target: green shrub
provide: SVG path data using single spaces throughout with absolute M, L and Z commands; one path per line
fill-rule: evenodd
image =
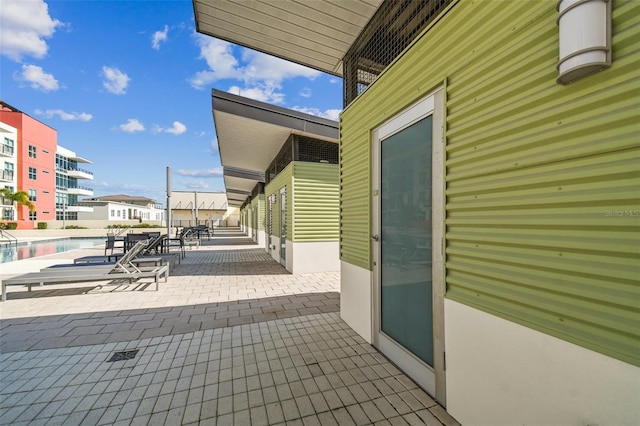
M 109 225 L 108 224 L 107 229 L 118 228 L 124 229 L 128 228 L 132 228 L 131 227 L 130 225 Z
M 18 225 L 17 222 L 7 222 L 6 225 L 6 229 L 9 230 L 16 230 Z
M 68 225 L 63 228 L 65 229 L 88 229 L 87 227 L 75 225 Z
M 48 223 L 46 222 L 38 222 L 37 225 L 37 229 L 47 229 L 48 225 Z

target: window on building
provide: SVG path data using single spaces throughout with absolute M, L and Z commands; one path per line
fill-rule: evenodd
M 1 152 L 7 155 L 13 155 L 14 153 L 14 140 L 13 140 L 9 138 L 5 137 L 4 142 L 1 148 Z
M 0 178 L 7 180 L 13 180 L 14 174 L 14 164 L 9 162 L 5 162 L 4 165 L 4 170 L 0 170 Z
M 114 209 L 111 209 L 110 213 L 110 217 L 115 217 L 115 213 Z
M 34 210 L 29 212 L 29 219 L 30 221 L 34 221 L 37 220 L 37 211 Z
M 36 146 L 30 145 L 28 147 L 28 156 L 31 158 L 37 158 L 37 151 Z
M 34 180 L 38 179 L 37 178 L 37 173 L 36 168 L 33 167 L 29 167 L 29 179 Z
M 121 217 L 121 212 L 119 209 L 117 212 L 117 216 L 120 217 Z
M 29 189 L 28 192 L 29 197 L 29 201 L 36 202 L 37 200 L 37 190 L 33 189 Z
M 3 208 L 2 216 L 3 220 L 14 220 L 13 211 L 13 209 L 11 208 Z

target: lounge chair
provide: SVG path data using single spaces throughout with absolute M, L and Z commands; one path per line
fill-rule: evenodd
M 108 265 L 60 268 L 49 268 L 36 272 L 24 274 L 2 280 L 2 301 L 6 301 L 6 288 L 10 285 L 22 285 L 27 284 L 30 292 L 34 283 L 39 285 L 50 284 L 63 284 L 80 282 L 103 281 L 108 281 L 113 284 L 125 281 L 132 282 L 144 278 L 153 278 L 155 282 L 156 292 L 159 288 L 159 281 L 162 276 L 167 280 L 170 265 L 165 265 L 149 267 L 138 267 L 132 262 L 143 248 L 147 245 L 147 241 L 139 241 L 117 262 L 113 265 Z
M 198 246 L 200 242 L 196 237 L 196 232 L 193 227 L 188 228 L 184 228 L 173 238 L 167 238 L 166 243 L 167 251 L 170 251 L 171 248 L 178 248 L 183 259 L 186 255 L 186 247 L 190 248 L 194 246 Z
M 146 241 L 150 239 L 150 237 L 146 234 L 127 234 L 125 238 L 124 248 L 124 252 L 128 252 L 137 242 L 142 241 Z
M 165 263 L 170 266 L 170 270 L 175 266 L 176 262 L 181 263 L 182 256 L 178 253 L 169 253 L 168 248 L 166 235 L 161 235 L 152 238 L 132 262 L 137 265 L 149 263 Z M 86 256 L 74 259 L 74 265 L 105 265 L 114 264 L 120 257 L 124 256 L 124 253 L 117 253 L 117 254 L 102 256 L 98 255 Z M 64 265 L 56 265 L 53 267 L 68 267 L 73 265 L 66 264 Z
M 120 239 L 117 239 L 115 234 L 111 233 L 107 233 L 107 238 L 105 242 L 105 256 L 107 255 L 107 251 L 111 250 L 110 251 L 110 255 L 111 255 L 115 254 L 113 252 L 115 248 L 120 248 L 124 250 L 124 240 Z

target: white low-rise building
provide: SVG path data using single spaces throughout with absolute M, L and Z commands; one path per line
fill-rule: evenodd
M 130 224 L 136 221 L 159 225 L 163 224 L 165 213 L 162 206 L 151 199 L 144 197 L 119 194 L 85 199 L 79 202 L 80 205 L 93 208 L 93 213 L 78 212 L 78 220 L 92 220 L 99 221 L 118 222 L 124 224 Z

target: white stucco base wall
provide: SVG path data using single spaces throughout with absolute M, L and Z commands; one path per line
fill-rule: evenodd
M 339 241 L 311 242 L 294 242 L 290 244 L 287 240 L 287 265 L 291 261 L 292 273 L 307 273 L 331 271 L 336 271 L 340 270 L 339 250 Z
M 280 263 L 280 238 L 276 236 L 269 236 L 270 244 L 271 246 L 270 253 L 272 257 L 276 262 Z
M 257 243 L 260 248 L 264 248 L 266 251 L 267 246 L 266 237 L 267 237 L 265 231 L 263 230 L 258 230 L 257 233 Z
M 637 400 L 640 393 L 640 368 L 631 365 L 453 301 L 445 300 L 445 320 L 447 411 L 464 425 L 618 425 L 640 425 L 640 405 Z
M 373 326 L 372 303 L 372 272 L 345 262 L 341 262 L 341 277 L 340 316 L 348 325 L 369 343 L 373 344 L 373 336 L 372 332 Z

